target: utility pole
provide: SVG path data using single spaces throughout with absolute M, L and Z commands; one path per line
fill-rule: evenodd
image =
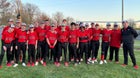
M 124 19 L 124 0 L 122 0 L 122 22 Z

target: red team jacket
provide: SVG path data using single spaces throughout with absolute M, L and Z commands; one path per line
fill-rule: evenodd
M 69 43 L 74 44 L 72 43 L 77 43 L 78 34 L 77 30 L 70 30 L 69 33 Z
M 20 43 L 25 42 L 26 42 L 28 38 L 27 31 L 25 30 L 26 31 L 22 31 L 21 29 L 19 30 L 18 31 L 17 36 L 18 42 L 22 42 Z
M 9 29 L 9 26 L 5 26 L 2 31 L 2 38 L 0 39 L 4 40 L 3 35 L 4 32 Z
M 36 40 L 38 40 L 37 33 L 35 31 L 31 33 L 29 30 L 28 39 L 28 44 L 29 44 L 35 45 L 36 44 Z
M 4 43 L 9 44 L 15 39 L 15 33 L 13 32 L 9 33 L 8 30 L 5 30 L 3 33 L 3 39 Z
M 100 39 L 101 29 L 93 29 L 92 34 L 92 40 L 94 41 L 98 41 Z
M 58 31 L 58 41 L 63 43 L 64 42 L 68 42 L 69 33 L 66 29 L 66 31 L 60 31 L 62 30 Z
M 120 48 L 121 42 L 121 30 L 119 29 L 117 30 L 112 30 L 110 43 L 110 46 Z
M 101 33 L 102 35 L 102 41 L 105 42 L 110 42 L 110 38 L 111 32 L 113 30 L 103 29 Z
M 86 31 L 83 31 L 79 30 L 78 34 L 79 32 L 78 36 L 79 34 L 79 42 L 88 42 L 90 35 L 90 33 L 85 30 Z
M 42 29 L 41 27 L 37 27 L 39 28 L 36 30 L 39 42 L 40 41 L 46 40 L 45 39 L 46 33 L 46 29 Z
M 57 39 L 57 31 L 52 32 L 52 31 L 49 30 L 46 34 L 46 39 L 47 37 L 51 45 L 53 45 Z

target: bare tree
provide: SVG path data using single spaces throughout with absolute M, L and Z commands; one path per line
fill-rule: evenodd
M 53 14 L 53 18 L 52 19 L 57 22 L 57 25 L 60 25 L 61 24 L 64 17 L 63 13 L 59 12 L 55 12 L 57 13 Z
M 75 20 L 71 17 L 67 17 L 66 20 L 67 20 L 67 24 L 70 25 L 70 23 L 74 21 Z
M 133 21 L 135 20 L 131 18 L 129 19 L 128 20 L 129 24 L 131 27 L 135 27 L 136 25 L 135 21 Z

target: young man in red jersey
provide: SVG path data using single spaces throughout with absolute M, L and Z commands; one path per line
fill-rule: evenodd
M 47 44 L 46 45 L 46 50 L 47 48 L 49 52 L 49 48 L 51 50 L 53 57 L 54 63 L 56 66 L 60 66 L 60 63 L 57 62 L 57 54 L 56 50 L 57 46 L 56 48 L 57 40 L 57 36 L 58 38 L 57 33 L 57 31 L 55 29 L 55 24 L 53 24 L 52 23 L 51 28 L 46 34 L 46 40 Z
M 89 34 L 89 35 L 88 48 L 88 59 L 89 63 L 91 59 L 91 50 L 92 46 L 91 45 L 91 37 L 92 31 L 89 27 L 89 24 L 87 22 L 85 25 L 86 29 L 85 29 Z
M 2 65 L 3 58 L 6 51 L 7 57 L 6 55 L 7 59 L 7 64 L 6 64 L 9 68 L 11 65 L 11 58 L 13 47 L 13 42 L 15 38 L 14 27 L 15 27 L 12 23 L 9 28 L 3 32 L 2 37 L 3 35 L 3 42 L 2 49 L 0 57 L 0 68 L 2 68 L 1 64 Z
M 16 51 L 15 54 L 16 61 L 13 67 L 17 67 L 18 66 L 19 58 L 22 51 L 23 56 L 22 61 L 22 66 L 26 67 L 24 66 L 26 66 L 25 61 L 26 57 L 26 53 L 27 41 L 28 37 L 27 34 L 26 25 L 27 24 L 23 23 L 22 22 L 21 27 L 18 31 L 16 35 L 17 37 L 16 36 L 17 40 L 17 46 L 16 44 L 17 49 L 17 53 Z
M 112 61 L 113 59 L 114 51 L 115 53 L 115 62 L 118 63 L 119 63 L 119 49 L 121 45 L 121 30 L 119 28 L 117 23 L 114 23 L 114 29 L 112 30 L 110 42 L 110 54 L 109 61 Z
M 30 29 L 29 30 L 27 43 L 28 43 L 27 49 L 28 47 L 28 62 L 27 66 L 34 66 L 35 64 L 35 51 L 36 53 L 38 39 L 37 34 L 34 30 L 34 25 L 31 24 L 29 27 Z
M 106 28 L 102 30 L 101 35 L 102 33 L 102 40 L 101 53 L 101 59 L 100 64 L 107 63 L 107 61 L 106 60 L 108 51 L 110 39 L 111 31 L 113 30 L 110 29 L 111 25 L 112 24 L 108 23 L 106 24 Z
M 67 49 L 68 43 L 69 31 L 67 31 L 65 27 L 67 26 L 64 24 L 63 25 L 62 23 L 61 28 L 58 33 L 58 60 L 60 60 L 60 58 L 62 55 L 62 50 L 64 50 L 64 65 L 67 66 L 68 66 L 67 55 Z
M 14 60 L 16 59 L 17 47 L 16 47 L 18 42 L 16 41 L 18 40 L 17 35 L 18 32 L 21 28 L 21 21 L 17 20 L 16 23 L 14 31 L 15 33 L 15 40 L 13 42 L 13 48 L 11 60 L 11 62 L 13 65 L 15 61 Z M 22 54 L 20 52 L 20 61 L 22 61 L 22 56 L 21 58 Z
M 46 66 L 46 54 L 47 56 L 46 52 L 47 53 L 45 49 L 46 47 L 46 37 L 45 39 L 46 33 L 45 24 L 43 20 L 40 24 L 40 25 L 37 31 L 38 39 L 37 53 L 36 56 L 36 65 L 35 63 L 36 67 L 38 65 L 38 61 L 42 61 L 40 62 L 44 65 L 42 66 Z
M 98 52 L 100 44 L 99 40 L 100 40 L 101 29 L 100 28 L 98 23 L 96 24 L 94 29 L 92 29 L 92 36 L 91 40 L 92 50 L 92 59 L 91 61 L 94 65 L 94 62 L 99 62 L 97 60 Z
M 90 38 L 89 33 L 85 30 L 85 26 L 82 22 L 80 25 L 80 29 L 78 33 L 79 33 L 79 46 L 80 52 L 79 65 L 80 63 L 80 62 L 83 57 L 83 53 L 85 52 L 85 63 L 88 64 L 89 64 L 88 59 L 88 46 L 89 36 Z
M 76 29 L 75 28 L 76 24 L 73 22 L 72 21 L 71 26 L 69 33 L 69 61 L 73 61 L 71 59 L 75 58 L 74 59 L 74 65 L 76 66 L 78 63 L 77 59 L 78 60 L 77 54 L 78 54 L 76 51 L 79 46 L 79 42 L 78 33 Z

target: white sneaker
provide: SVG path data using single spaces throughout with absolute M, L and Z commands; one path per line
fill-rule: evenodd
M 101 59 L 100 64 L 103 64 L 103 61 Z
M 36 62 L 35 65 L 38 66 L 38 62 Z
M 17 67 L 18 65 L 19 64 L 14 64 L 13 68 L 14 67 Z
M 98 63 L 97 59 L 95 59 L 94 62 Z
M 62 61 L 63 57 L 62 59 L 62 55 L 60 58 L 60 61 Z
M 41 60 L 40 63 L 43 64 L 43 60 Z
M 92 60 L 91 63 L 94 64 L 94 60 Z
M 105 59 L 104 62 L 105 63 L 107 64 L 107 61 Z
M 23 64 L 21 65 L 25 67 L 27 65 L 25 63 L 21 63 Z
M 81 61 L 83 61 L 82 57 L 80 60 Z

